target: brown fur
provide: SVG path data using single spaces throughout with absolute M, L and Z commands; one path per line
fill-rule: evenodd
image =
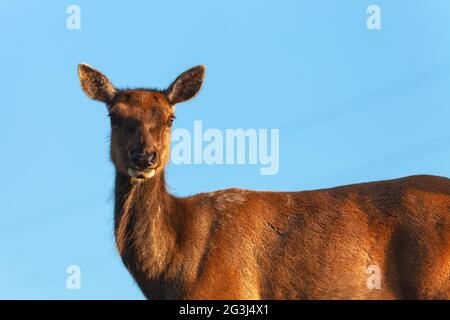
M 112 124 L 111 157 L 116 167 L 115 202 L 115 230 L 117 247 L 124 263 L 147 298 L 156 299 L 450 299 L 450 179 L 432 176 L 415 176 L 393 180 L 352 185 L 320 190 L 299 192 L 262 192 L 234 189 L 199 194 L 185 198 L 177 198 L 167 192 L 164 177 L 164 167 L 168 160 L 170 139 L 170 119 L 174 111 L 174 104 L 191 98 L 199 91 L 203 79 L 204 67 L 196 67 L 181 75 L 166 91 L 144 90 L 118 90 L 100 73 L 87 65 L 80 65 L 79 71 L 82 87 L 90 97 L 107 103 L 109 112 L 122 118 L 120 124 Z M 149 150 L 159 150 L 161 160 L 155 176 L 149 179 L 135 180 L 128 175 L 129 149 L 139 143 Z M 368 289 L 366 269 L 371 265 L 377 265 L 381 271 L 381 289 Z

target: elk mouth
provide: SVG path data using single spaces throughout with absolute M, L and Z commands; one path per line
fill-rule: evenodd
M 132 180 L 141 181 L 143 180 L 152 178 L 155 174 L 156 172 L 156 168 L 153 168 L 145 170 L 139 170 L 131 168 L 128 168 L 128 173 L 132 179 Z

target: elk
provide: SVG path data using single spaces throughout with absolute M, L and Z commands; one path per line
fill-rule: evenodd
M 200 194 L 182 198 L 170 194 L 166 188 L 164 169 L 169 159 L 171 125 L 175 118 L 175 105 L 193 98 L 199 91 L 204 80 L 205 66 L 196 66 L 182 73 L 166 90 L 148 89 L 117 89 L 105 75 L 86 64 L 79 64 L 78 71 L 81 86 L 87 97 L 106 103 L 111 125 L 110 157 L 115 167 L 115 194 L 114 225 L 116 246 L 124 264 L 147 299 L 450 299 L 450 180 L 443 177 L 423 175 L 302 192 L 281 192 L 241 190 L 236 188 Z M 370 287 L 370 265 L 379 270 L 379 288 Z

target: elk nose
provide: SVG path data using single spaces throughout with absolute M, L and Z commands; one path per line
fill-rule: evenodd
M 156 151 L 148 152 L 142 151 L 144 150 L 135 149 L 131 151 L 131 159 L 133 164 L 139 169 L 148 169 L 155 165 L 157 161 L 158 156 Z

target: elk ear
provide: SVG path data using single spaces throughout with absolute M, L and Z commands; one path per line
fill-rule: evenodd
M 116 93 L 115 88 L 107 77 L 97 70 L 86 64 L 78 64 L 78 73 L 80 81 L 81 86 L 86 95 L 92 99 L 108 103 L 112 101 Z
M 200 91 L 203 81 L 206 67 L 204 65 L 200 65 L 192 68 L 186 71 L 179 76 L 170 86 L 166 91 L 167 96 L 170 103 L 173 104 L 186 101 L 194 97 Z

